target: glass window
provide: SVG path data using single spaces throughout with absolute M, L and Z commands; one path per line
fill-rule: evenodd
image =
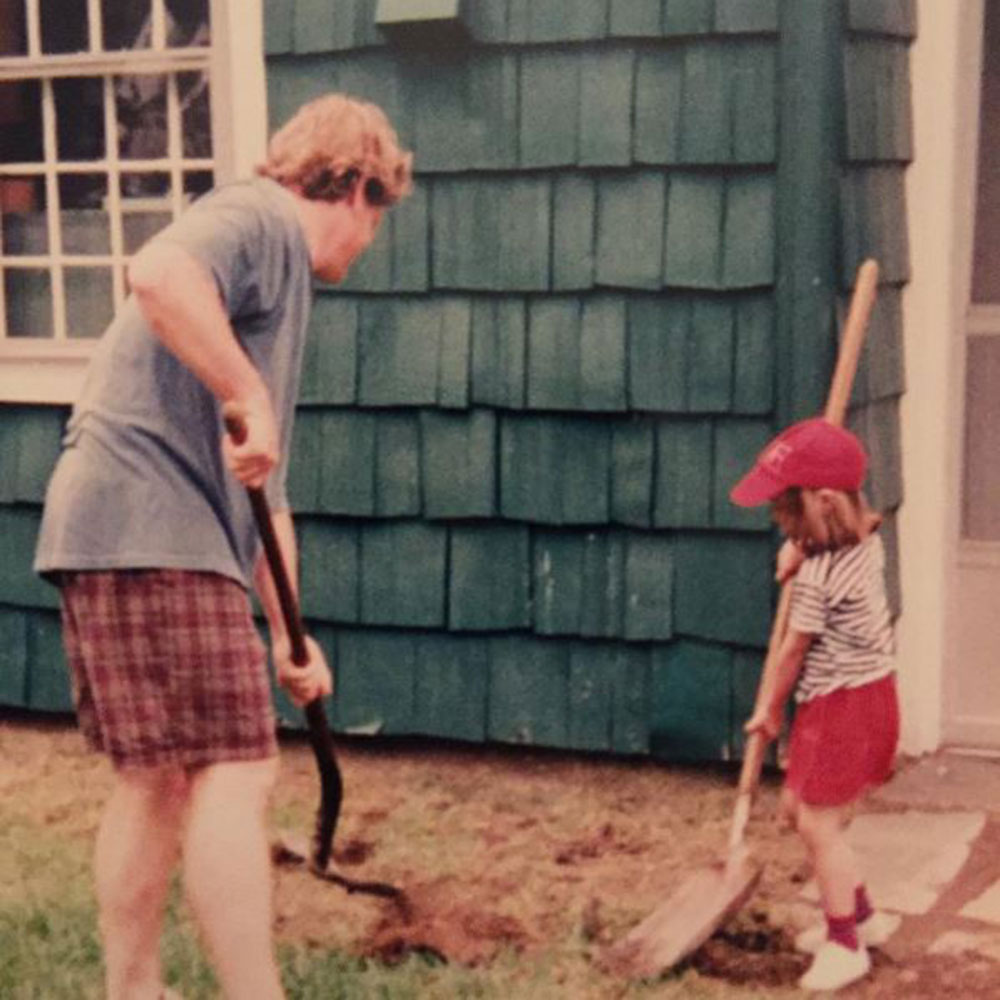
M 58 345 L 98 336 L 125 295 L 125 263 L 142 243 L 181 212 L 187 203 L 214 184 L 210 104 L 211 29 L 208 0 L 0 0 L 0 131 L 0 356 L 5 340 L 30 338 Z

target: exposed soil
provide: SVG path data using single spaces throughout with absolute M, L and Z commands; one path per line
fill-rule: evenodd
M 338 754 L 345 781 L 344 805 L 335 843 L 334 868 L 348 879 L 386 882 L 403 890 L 396 900 L 349 892 L 310 876 L 302 865 L 276 867 L 276 919 L 279 938 L 352 952 L 392 963 L 414 950 L 482 969 L 505 953 L 556 964 L 567 998 L 632 996 L 628 985 L 600 970 L 598 956 L 673 892 L 687 873 L 720 857 L 726 844 L 736 776 L 727 768 L 671 768 L 644 760 L 613 760 L 519 749 L 473 748 L 436 743 L 339 740 Z M 681 974 L 733 985 L 719 996 L 788 996 L 807 963 L 792 949 L 793 934 L 819 914 L 799 896 L 808 874 L 799 840 L 772 821 L 779 786 L 772 775 L 762 789 L 748 835 L 755 857 L 764 864 L 764 876 L 746 907 L 695 954 Z M 20 808 L 73 836 L 91 836 L 111 777 L 106 764 L 86 752 L 72 727 L 17 719 L 0 722 L 0 797 L 16 796 Z M 872 998 L 938 998 L 945 992 L 964 998 L 1000 996 L 1000 966 L 980 957 L 927 955 L 927 940 L 950 919 L 944 911 L 908 920 L 888 951 L 876 954 L 873 975 L 842 996 Z M 273 812 L 274 827 L 308 835 L 318 792 L 309 747 L 287 738 Z M 991 869 L 1000 875 L 1000 838 L 992 822 L 970 865 L 980 882 Z

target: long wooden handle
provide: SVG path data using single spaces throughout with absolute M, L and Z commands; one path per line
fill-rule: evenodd
M 840 344 L 838 357 L 824 414 L 825 419 L 834 424 L 843 425 L 867 329 L 868 322 L 877 296 L 879 269 L 876 260 L 866 259 L 859 268 L 854 289 Z
M 298 605 L 274 528 L 268 501 L 263 489 L 247 487 L 247 493 L 278 597 L 281 613 L 290 642 L 293 664 L 302 665 L 308 662 L 304 630 Z M 243 414 L 238 407 L 227 403 L 223 410 L 223 418 L 227 432 L 237 445 L 242 444 L 247 432 Z
M 343 790 L 342 778 L 334 753 L 328 721 L 321 698 L 316 698 L 304 707 L 311 745 L 320 776 L 321 796 L 312 843 L 310 866 L 317 874 L 325 873 L 332 851 L 332 845 L 341 805 Z M 290 640 L 292 662 L 301 666 L 308 662 L 305 634 L 299 607 L 273 525 L 269 504 L 263 489 L 247 487 L 247 493 L 278 598 L 283 621 Z M 227 431 L 237 445 L 247 436 L 243 412 L 237 407 L 228 403 L 223 409 L 223 420 Z
M 869 319 L 876 299 L 879 270 L 876 260 L 868 259 L 860 265 L 842 336 L 824 414 L 825 420 L 842 426 L 850 398 Z M 792 589 L 791 581 L 786 581 L 782 587 L 770 635 L 767 652 L 757 691 L 756 707 L 760 707 L 774 680 L 778 665 L 778 652 L 787 629 Z M 739 784 L 740 798 L 752 796 L 758 784 L 767 742 L 760 733 L 754 733 L 747 739 Z M 741 815 L 742 809 L 738 808 L 731 841 L 738 841 L 742 837 Z

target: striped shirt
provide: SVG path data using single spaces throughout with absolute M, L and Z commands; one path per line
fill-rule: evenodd
M 795 696 L 796 702 L 805 702 L 841 688 L 852 688 L 873 682 L 892 673 L 895 668 L 895 644 L 884 584 L 885 553 L 882 541 L 876 532 L 859 544 L 806 558 L 794 579 L 789 621 L 789 628 L 816 636 L 805 657 Z

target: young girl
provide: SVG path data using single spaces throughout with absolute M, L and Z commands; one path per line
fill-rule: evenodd
M 900 918 L 873 910 L 845 833 L 853 806 L 867 789 L 889 779 L 900 729 L 894 672 L 894 641 L 884 584 L 884 547 L 877 531 L 881 519 L 869 509 L 860 493 L 868 462 L 860 442 L 849 432 L 819 418 L 794 424 L 770 443 L 730 495 L 735 503 L 748 507 L 771 501 L 774 517 L 787 540 L 778 556 L 778 580 L 794 578 L 788 630 L 780 646 L 776 674 L 761 696 L 746 729 L 773 740 L 781 730 L 786 700 L 794 687 L 797 706 L 790 742 L 784 798 L 813 863 L 827 923 L 800 933 L 796 946 L 816 955 L 799 984 L 807 990 L 835 990 L 864 976 L 871 966 L 867 946 L 882 944 L 896 929 Z

